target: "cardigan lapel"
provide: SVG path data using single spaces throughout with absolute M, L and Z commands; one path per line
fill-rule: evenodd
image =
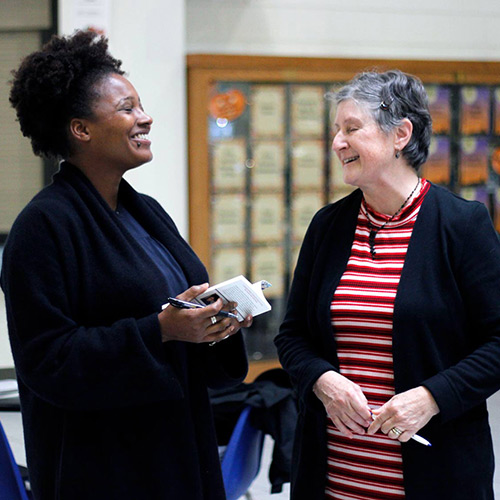
M 315 261 L 324 271 L 312 274 L 320 277 L 320 283 L 312 283 L 312 287 L 315 292 L 314 300 L 316 304 L 316 320 L 321 330 L 320 334 L 337 366 L 338 362 L 336 351 L 335 337 L 331 323 L 330 306 L 333 296 L 347 265 L 353 243 L 358 215 L 362 197 L 362 192 L 358 189 L 342 201 L 341 205 L 325 231 L 325 235 L 318 250 Z
M 421 288 L 419 284 L 425 271 L 425 266 L 432 263 L 425 261 L 431 257 L 426 256 L 427 241 L 432 233 L 432 226 L 435 219 L 434 214 L 436 210 L 436 195 L 435 186 L 431 185 L 423 200 L 412 232 L 394 302 L 392 344 L 396 393 L 406 390 L 404 378 L 400 376 L 400 369 L 405 368 L 406 360 L 404 349 L 400 346 L 401 336 L 410 334 L 414 325 L 405 320 L 405 305 L 410 301 L 414 303 L 425 296 L 425 292 Z
M 123 178 L 120 185 L 119 197 L 124 201 L 127 208 L 149 234 L 162 243 L 171 253 L 181 267 L 190 285 L 203 283 L 209 280 L 203 265 L 186 241 L 180 236 L 173 221 L 159 205 L 149 197 L 140 194 Z M 60 176 L 64 179 L 77 191 L 78 195 L 91 213 L 91 217 L 98 218 L 98 226 L 105 227 L 107 236 L 115 235 L 123 243 L 123 238 L 146 260 L 150 259 L 147 254 L 127 231 L 119 231 L 117 225 L 121 223 L 106 202 L 101 196 L 87 177 L 75 166 L 67 162 L 62 162 L 60 169 L 56 176 Z
M 123 179 L 120 188 L 121 194 L 129 206 L 130 211 L 143 226 L 145 230 L 167 248 L 181 267 L 190 285 L 195 284 L 200 284 L 209 280 L 205 268 L 197 256 L 187 242 L 182 238 L 177 229 L 174 222 L 158 204 L 150 198 L 138 193 Z

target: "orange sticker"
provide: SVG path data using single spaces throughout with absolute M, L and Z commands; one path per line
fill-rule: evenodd
M 241 91 L 234 89 L 221 94 L 217 94 L 210 99 L 209 108 L 210 114 L 216 119 L 222 119 L 233 120 L 239 117 L 244 111 L 246 107 L 246 97 Z

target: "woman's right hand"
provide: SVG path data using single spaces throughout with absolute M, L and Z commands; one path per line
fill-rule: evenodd
M 208 343 L 220 341 L 237 332 L 241 326 L 247 326 L 252 321 L 247 319 L 241 324 L 235 319 L 220 316 L 216 316 L 223 307 L 223 303 L 220 297 L 217 301 L 203 308 L 181 309 L 171 306 L 166 307 L 158 316 L 163 342 L 174 340 L 195 343 Z M 208 288 L 208 283 L 193 286 L 176 297 L 182 300 L 191 301 L 202 293 Z M 226 309 L 231 310 L 235 308 L 236 304 L 232 303 L 228 303 Z M 216 322 L 214 324 L 212 318 L 215 318 Z
M 359 386 L 340 374 L 334 371 L 329 371 L 322 374 L 315 383 L 313 387 L 313 391 L 322 402 L 329 416 L 339 431 L 347 437 L 352 439 L 354 434 L 366 434 L 366 429 L 370 426 L 372 419 L 368 402 L 363 392 Z

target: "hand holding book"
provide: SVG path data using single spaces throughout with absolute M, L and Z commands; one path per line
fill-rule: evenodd
M 225 304 L 229 302 L 236 302 L 238 305 L 236 309 L 236 313 L 239 321 L 243 321 L 248 315 L 255 316 L 262 314 L 271 310 L 271 306 L 264 295 L 263 290 L 271 285 L 267 281 L 263 280 L 251 284 L 244 276 L 240 275 L 210 287 L 203 293 L 196 297 L 193 301 L 201 305 L 205 306 L 210 304 L 221 298 Z

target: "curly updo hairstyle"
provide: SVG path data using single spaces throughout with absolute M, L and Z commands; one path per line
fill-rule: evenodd
M 68 126 L 72 118 L 88 118 L 92 116 L 92 103 L 98 97 L 97 84 L 106 76 L 112 73 L 123 75 L 121 68 L 121 61 L 114 58 L 108 53 L 108 40 L 90 31 L 77 31 L 72 36 L 64 37 L 53 36 L 50 41 L 39 50 L 27 56 L 18 69 L 12 72 L 13 78 L 9 102 L 15 108 L 23 135 L 30 138 L 35 155 L 59 159 L 68 157 L 70 151 L 69 133 Z
M 411 167 L 418 172 L 421 165 L 427 160 L 432 131 L 432 122 L 428 104 L 428 97 L 422 82 L 416 77 L 397 70 L 393 70 L 382 73 L 372 71 L 360 73 L 338 91 L 330 96 L 338 104 L 343 101 L 351 99 L 367 108 L 382 131 L 388 133 L 400 124 L 405 117 L 414 125 L 411 139 L 402 151 L 403 156 Z

